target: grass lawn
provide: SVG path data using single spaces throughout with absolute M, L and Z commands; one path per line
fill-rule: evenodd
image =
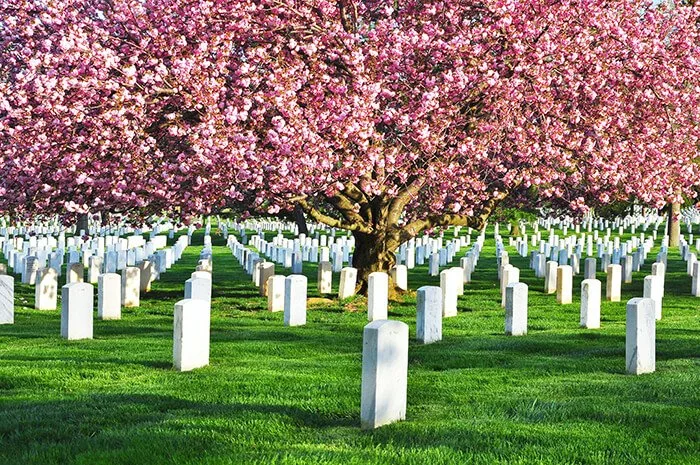
M 662 320 L 657 323 L 657 372 L 637 377 L 625 374 L 625 301 L 642 295 L 643 277 L 649 273 L 656 249 L 632 284 L 624 285 L 622 303 L 603 303 L 600 330 L 579 329 L 580 276 L 574 280 L 574 304 L 557 305 L 555 295 L 543 295 L 543 283 L 510 246 L 511 263 L 521 268 L 521 280 L 529 285 L 529 333 L 523 337 L 506 337 L 496 275 L 494 243 L 491 234 L 472 279 L 459 301 L 459 316 L 443 321 L 443 342 L 425 346 L 415 343 L 415 297 L 390 307 L 390 318 L 405 321 L 411 328 L 410 337 L 407 421 L 366 432 L 359 429 L 362 328 L 368 322 L 361 298 L 347 305 L 318 298 L 309 309 L 306 327 L 284 328 L 282 314 L 266 312 L 266 304 L 220 238 L 215 238 L 210 367 L 182 374 L 172 370 L 172 305 L 183 297 L 184 282 L 195 267 L 201 246 L 189 247 L 178 264 L 141 299 L 141 308 L 124 310 L 122 321 L 94 321 L 95 340 L 67 341 L 60 338 L 60 311 L 34 311 L 33 289 L 16 281 L 16 323 L 0 327 L 0 464 L 294 464 L 461 464 L 465 463 L 624 464 L 700 463 L 700 298 L 690 297 L 690 280 L 677 251 L 670 255 Z M 430 278 L 424 265 L 409 273 L 409 286 L 439 285 L 439 278 Z M 316 297 L 316 267 L 304 264 L 309 280 L 309 297 Z M 201 230 L 193 243 L 202 244 Z

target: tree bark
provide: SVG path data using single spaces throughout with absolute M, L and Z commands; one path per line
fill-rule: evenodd
M 515 221 L 511 222 L 511 231 L 510 233 L 511 237 L 516 237 L 520 236 L 521 232 L 519 223 L 518 221 Z
M 681 203 L 672 203 L 669 208 L 668 227 L 669 243 L 669 247 L 678 247 L 680 244 L 680 219 Z
M 298 228 L 300 234 L 304 234 L 308 236 L 309 233 L 304 213 L 303 209 L 298 205 L 296 205 L 294 211 L 294 219 Z
M 319 203 L 306 195 L 287 200 L 294 202 L 307 215 L 315 221 L 333 227 L 352 231 L 355 241 L 352 264 L 357 270 L 357 294 L 367 295 L 369 273 L 382 272 L 389 273 L 396 264 L 395 250 L 403 243 L 415 237 L 428 228 L 456 226 L 465 226 L 480 230 L 484 227 L 494 208 L 509 194 L 505 191 L 501 191 L 483 205 L 478 213 L 467 216 L 454 213 L 444 213 L 431 215 L 402 224 L 401 217 L 406 207 L 418 193 L 425 183 L 425 179 L 415 179 L 404 190 L 395 196 L 388 198 L 380 195 L 369 199 L 359 187 L 351 184 L 346 185 L 344 190 Z M 397 289 L 390 277 L 389 284 L 389 295 L 392 300 L 404 292 Z
M 80 214 L 77 220 L 75 228 L 75 235 L 79 235 L 81 230 L 84 231 L 85 234 L 89 234 L 88 214 Z
M 358 270 L 357 281 L 357 294 L 367 295 L 369 274 L 373 272 L 384 272 L 389 274 L 391 269 L 396 265 L 396 259 L 395 250 L 399 245 L 396 239 L 390 238 L 384 233 L 368 234 L 355 231 L 353 235 L 355 239 L 355 247 L 352 259 L 352 265 Z M 394 298 L 401 292 L 394 284 L 390 276 L 389 281 L 389 297 Z

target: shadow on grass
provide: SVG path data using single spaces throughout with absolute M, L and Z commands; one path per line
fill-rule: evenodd
M 3 420 L 0 424 L 0 443 L 4 444 L 0 457 L 0 463 L 16 464 L 39 463 L 201 463 L 216 459 L 226 463 L 239 463 L 244 456 L 256 461 L 262 456 L 273 459 L 282 443 L 296 444 L 294 432 L 306 429 L 346 428 L 357 426 L 360 418 L 335 416 L 321 412 L 284 405 L 237 402 L 225 403 L 187 400 L 168 395 L 144 394 L 129 395 L 95 394 L 70 400 L 41 402 L 5 402 L 0 408 Z M 261 438 L 268 435 L 273 444 Z
M 86 366 L 98 364 L 112 364 L 121 366 L 126 365 L 141 365 L 150 368 L 154 368 L 162 370 L 169 370 L 173 368 L 172 362 L 157 360 L 138 360 L 115 358 L 89 357 L 84 355 L 78 356 L 16 356 L 10 355 L 2 358 L 6 361 L 31 362 L 46 362 L 51 363 L 55 362 L 70 363 Z

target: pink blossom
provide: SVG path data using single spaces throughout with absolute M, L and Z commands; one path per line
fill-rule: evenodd
M 479 215 L 498 193 L 507 193 L 511 201 L 548 203 L 578 212 L 601 203 L 634 198 L 658 206 L 679 195 L 694 196 L 700 182 L 700 170 L 695 159 L 700 138 L 700 54 L 696 6 L 669 11 L 662 6 L 640 12 L 639 2 L 626 0 L 600 1 L 406 0 L 398 5 L 370 0 L 217 0 L 205 3 L 176 0 L 66 0 L 59 2 L 16 1 L 0 3 L 0 77 L 0 126 L 0 211 L 22 216 L 101 210 L 115 212 L 138 221 L 150 214 L 176 210 L 186 216 L 213 212 L 232 205 L 263 208 L 270 212 L 291 208 L 302 197 L 332 210 L 340 192 L 349 197 L 352 212 L 335 211 L 335 217 L 378 229 L 382 221 L 367 216 L 363 203 L 387 202 L 409 192 L 401 217 L 406 222 L 448 213 Z M 341 14 L 339 4 L 354 6 Z

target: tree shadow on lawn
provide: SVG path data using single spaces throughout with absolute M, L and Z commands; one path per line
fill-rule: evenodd
M 566 334 L 541 333 L 522 337 L 492 336 L 471 337 L 463 336 L 449 336 L 440 343 L 424 345 L 411 341 L 409 354 L 412 367 L 416 365 L 435 371 L 457 370 L 479 368 L 506 368 L 510 370 L 581 373 L 600 372 L 624 373 L 625 336 L 599 333 L 581 332 Z M 341 330 L 330 332 L 323 328 L 290 328 L 284 327 L 262 328 L 256 325 L 213 324 L 210 343 L 237 350 L 249 355 L 254 351 L 261 355 L 267 352 L 258 345 L 252 348 L 247 345 L 253 342 L 272 343 L 268 352 L 274 356 L 282 347 L 291 347 L 295 354 L 315 353 L 321 346 L 323 355 L 361 354 L 362 340 L 361 330 L 355 332 L 352 322 Z M 55 338 L 61 344 L 79 349 L 102 350 L 104 346 L 97 346 L 92 343 L 124 342 L 128 337 L 137 335 L 144 345 L 155 339 L 161 346 L 169 348 L 170 340 L 164 342 L 163 333 L 171 328 L 154 326 L 144 327 L 135 323 L 127 325 L 121 324 L 102 331 L 96 327 L 96 340 L 67 342 L 59 339 L 57 326 Z M 695 337 L 679 338 L 678 334 L 693 332 L 689 330 L 670 329 L 659 331 L 656 345 L 658 362 L 679 359 L 696 359 L 699 355 Z M 91 354 L 76 356 L 54 356 L 14 355 L 5 354 L 4 360 L 29 361 L 60 361 L 82 363 L 140 364 L 147 367 L 167 370 L 172 368 L 172 360 L 113 358 L 95 357 Z M 15 330 L 6 335 L 18 338 L 36 338 L 47 337 L 34 327 L 18 327 L 19 331 Z M 109 322 L 101 322 L 101 326 L 106 327 Z M 610 371 L 611 365 L 620 368 Z
M 654 415 L 655 423 L 649 424 L 643 413 L 636 415 L 627 411 L 615 412 L 612 405 L 609 416 L 589 418 L 587 414 L 574 406 L 549 402 L 534 403 L 528 399 L 519 410 L 512 411 L 512 417 L 497 420 L 475 421 L 471 419 L 452 420 L 426 428 L 417 423 L 412 423 L 409 414 L 408 421 L 368 432 L 377 447 L 388 445 L 409 450 L 449 450 L 459 452 L 472 459 L 479 458 L 479 463 L 634 463 L 664 461 L 659 457 L 678 456 L 693 457 L 692 437 L 682 431 L 686 425 L 674 413 L 673 409 L 662 410 Z M 660 440 L 669 431 L 679 431 L 672 439 Z
M 278 356 L 281 352 L 293 357 L 338 356 L 355 355 L 360 358 L 362 350 L 362 334 L 353 332 L 352 329 L 331 332 L 319 329 L 291 328 L 284 327 L 269 329 L 249 328 L 233 331 L 213 331 L 211 340 L 213 346 L 221 346 L 240 355 L 262 357 L 267 356 Z
M 150 368 L 154 368 L 163 370 L 170 370 L 174 367 L 172 361 L 154 360 L 133 360 L 124 358 L 92 357 L 88 355 L 72 356 L 50 356 L 24 355 L 20 356 L 16 355 L 10 355 L 8 356 L 3 356 L 3 360 L 7 361 L 30 362 L 46 362 L 50 363 L 55 362 L 74 364 L 86 368 L 94 367 L 96 365 L 103 365 L 107 364 L 120 366 L 129 365 L 141 365 Z
M 162 338 L 165 332 L 172 334 L 173 316 L 155 317 L 149 314 L 148 325 L 137 315 L 127 319 L 115 320 L 93 320 L 93 339 L 104 339 L 136 336 L 149 338 L 153 337 Z M 33 318 L 28 322 L 17 322 L 13 325 L 9 325 L 0 329 L 0 337 L 6 337 L 20 339 L 54 339 L 63 343 L 68 342 L 60 336 L 60 314 L 53 314 L 50 319 L 39 321 Z
M 6 445 L 0 453 L 19 460 L 22 455 L 34 458 L 55 448 L 59 454 L 64 447 L 72 458 L 85 454 L 102 454 L 123 449 L 130 449 L 139 455 L 159 457 L 167 451 L 167 455 L 176 454 L 182 458 L 203 459 L 210 453 L 226 445 L 228 453 L 236 455 L 232 449 L 249 447 L 250 436 L 255 435 L 264 443 L 266 434 L 281 446 L 288 442 L 295 442 L 294 435 L 288 433 L 301 427 L 318 429 L 359 426 L 359 415 L 347 416 L 287 405 L 260 404 L 240 402 L 225 403 L 193 401 L 168 395 L 144 394 L 125 395 L 119 394 L 95 394 L 67 400 L 37 401 L 14 401 L 2 403 L 0 413 L 4 420 L 0 424 L 0 442 Z
M 504 368 L 531 371 L 582 373 L 602 372 L 617 373 L 625 373 L 625 335 L 598 334 L 583 333 L 577 334 L 541 334 L 518 337 L 497 336 L 487 337 L 466 337 L 458 336 L 446 338 L 442 342 L 425 346 L 412 343 L 409 354 L 411 363 L 418 363 L 427 368 L 437 371 L 483 368 Z M 656 361 L 661 362 L 678 359 L 695 359 L 699 356 L 696 340 L 692 338 L 685 339 L 657 337 L 656 348 Z M 610 370 L 611 365 L 619 365 L 619 369 Z
M 184 299 L 184 290 L 185 280 L 182 280 L 182 288 L 154 288 L 150 291 L 146 293 L 141 293 L 142 302 L 147 302 L 151 301 L 154 303 L 171 301 L 173 305 L 180 300 Z
M 411 421 L 411 409 L 420 409 L 421 400 L 409 407 L 408 422 L 363 433 L 359 431 L 359 415 L 333 414 L 293 406 L 247 403 L 221 403 L 193 401 L 168 395 L 144 394 L 94 394 L 69 400 L 5 402 L 0 409 L 4 420 L 0 425 L 0 441 L 6 445 L 0 453 L 16 459 L 25 455 L 34 459 L 54 449 L 70 458 L 107 454 L 125 449 L 142 456 L 152 455 L 157 461 L 165 450 L 184 459 L 202 460 L 223 454 L 222 446 L 230 453 L 251 446 L 245 442 L 258 437 L 263 455 L 270 440 L 277 447 L 293 446 L 294 454 L 308 460 L 310 451 L 297 447 L 305 442 L 296 436 L 300 429 L 349 428 L 346 435 L 359 438 L 356 447 L 390 445 L 416 453 L 426 449 L 447 448 L 459 452 L 516 457 L 523 447 L 536 447 L 549 456 L 555 456 L 558 448 L 566 445 L 584 449 L 586 444 L 594 444 L 595 433 L 579 429 L 571 430 L 562 422 L 592 421 L 615 428 L 618 434 L 631 435 L 642 423 L 657 435 L 668 429 L 683 431 L 683 421 L 664 409 L 654 412 L 655 423 L 650 425 L 644 411 L 631 410 L 629 405 L 620 410 L 611 408 L 616 399 L 610 399 L 602 412 L 569 402 L 532 401 L 514 396 L 493 412 L 495 417 L 476 421 L 459 417 L 428 425 L 421 421 Z M 317 442 L 333 440 L 314 434 Z
M 164 326 L 144 326 L 135 320 L 130 324 L 124 324 L 124 320 L 117 322 L 101 322 L 95 329 L 95 338 L 91 340 L 67 341 L 59 337 L 58 322 L 51 329 L 37 332 L 36 327 L 22 326 L 7 335 L 17 339 L 25 338 L 42 339 L 54 343 L 51 353 L 46 355 L 24 354 L 3 354 L 2 361 L 40 362 L 63 362 L 89 365 L 100 364 L 139 364 L 149 368 L 172 370 L 172 320 L 164 319 Z M 314 354 L 326 356 L 360 355 L 362 348 L 362 333 L 349 326 L 343 325 L 330 331 L 322 326 L 293 328 L 281 326 L 262 328 L 256 324 L 246 325 L 226 320 L 213 320 L 210 336 L 212 355 L 221 350 L 226 354 L 233 352 L 245 358 L 252 357 L 277 356 L 281 351 L 306 358 Z M 62 350 L 81 351 L 78 355 L 71 353 L 63 355 L 56 353 L 58 349 Z M 125 354 L 123 358 L 112 356 L 103 356 L 115 351 Z M 149 358 L 156 353 L 159 358 Z M 232 356 L 226 355 L 227 363 Z

